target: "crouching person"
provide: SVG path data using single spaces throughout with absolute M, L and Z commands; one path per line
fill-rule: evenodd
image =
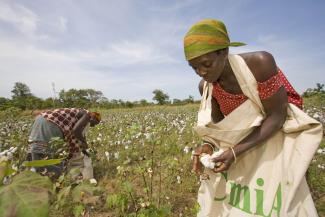
M 101 118 L 100 114 L 96 112 L 90 112 L 84 109 L 72 108 L 62 108 L 45 111 L 39 114 L 36 118 L 31 129 L 28 141 L 29 142 L 28 155 L 28 160 L 53 159 L 54 151 L 49 149 L 48 145 L 51 139 L 55 137 L 62 138 L 68 146 L 69 154 L 67 159 L 68 167 L 79 167 L 81 170 L 85 167 L 84 162 L 86 162 L 89 171 L 89 165 L 90 159 L 87 155 L 86 150 L 88 146 L 86 141 L 85 132 L 88 128 L 88 126 L 92 127 L 96 125 L 100 122 Z M 64 168 L 63 162 L 61 164 L 35 168 L 36 171 L 42 173 L 51 173 L 54 177 L 58 177 L 62 172 Z M 85 178 L 92 178 L 92 171 L 88 174 Z

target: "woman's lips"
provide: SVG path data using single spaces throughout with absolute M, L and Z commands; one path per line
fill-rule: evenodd
M 212 79 L 208 76 L 204 76 L 203 79 L 208 82 L 212 82 Z

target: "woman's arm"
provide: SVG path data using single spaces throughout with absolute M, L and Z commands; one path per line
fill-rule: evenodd
M 90 118 L 86 111 L 84 110 L 82 110 L 76 115 L 80 117 L 78 121 L 75 125 L 72 130 L 72 132 L 79 141 L 81 141 L 83 148 L 87 148 L 87 144 L 86 139 L 83 134 L 83 131 L 86 126 L 90 120 Z
M 266 113 L 266 117 L 260 126 L 254 129 L 253 132 L 233 147 L 236 156 L 238 156 L 252 148 L 262 143 L 269 138 L 282 127 L 286 119 L 287 111 L 287 107 L 288 103 L 286 90 L 282 86 L 275 94 L 268 98 L 262 101 L 263 106 Z M 255 60 L 251 64 L 251 69 L 257 81 L 263 82 L 277 73 L 277 68 L 274 60 L 271 54 L 263 52 L 264 53 L 259 53 Z M 214 169 L 215 172 L 221 172 L 228 169 L 234 160 L 232 150 L 227 150 L 220 156 L 214 159 L 214 162 L 224 162 L 220 167 Z
M 262 122 L 261 126 L 257 127 L 251 134 L 244 139 L 237 145 L 234 148 L 236 154 L 239 155 L 260 143 L 266 140 L 272 136 L 276 132 L 281 129 L 286 119 L 287 111 L 287 96 L 284 87 L 281 87 L 279 91 L 275 94 L 269 98 L 262 101 L 262 103 L 266 112 L 266 119 Z

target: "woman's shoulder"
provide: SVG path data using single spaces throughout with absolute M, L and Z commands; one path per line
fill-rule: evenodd
M 277 74 L 277 66 L 274 58 L 272 54 L 268 52 L 264 51 L 258 51 L 254 52 L 244 53 L 239 54 L 244 60 L 252 72 L 255 78 L 258 82 L 263 82 L 267 80 L 276 74 Z
M 89 117 L 89 111 L 85 109 L 81 108 L 77 108 L 79 109 L 76 109 L 77 113 L 77 118 L 79 119 L 83 116 L 88 115 Z

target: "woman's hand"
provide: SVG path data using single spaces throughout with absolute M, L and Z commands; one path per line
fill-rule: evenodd
M 216 165 L 214 169 L 212 170 L 216 173 L 222 172 L 228 170 L 233 162 L 234 162 L 235 158 L 233 151 L 229 148 L 229 149 L 225 151 L 219 156 L 212 159 L 213 162 L 217 164 Z
M 195 149 L 193 155 L 193 162 L 192 171 L 193 171 L 198 174 L 200 174 L 203 170 L 203 166 L 201 162 L 200 161 L 200 155 L 204 153 L 211 155 L 213 152 L 213 150 L 211 146 L 207 144 L 203 144 Z

